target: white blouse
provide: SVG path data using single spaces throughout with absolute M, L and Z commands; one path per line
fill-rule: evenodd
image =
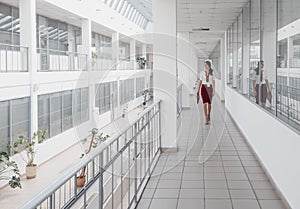
M 201 83 L 208 86 L 206 87 L 208 87 L 212 86 L 213 82 L 213 80 L 215 80 L 214 76 L 210 75 L 209 74 L 209 78 L 207 82 L 206 79 L 206 72 L 204 71 L 203 70 L 200 74 L 200 80 L 203 82 Z
M 263 71 L 263 73 L 262 77 L 263 77 L 261 82 L 260 75 L 256 75 L 256 84 L 266 84 L 266 80 L 268 79 L 266 71 Z

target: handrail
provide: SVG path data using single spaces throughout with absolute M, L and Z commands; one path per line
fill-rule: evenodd
M 17 45 L 12 44 L 0 43 L 0 45 L 5 46 L 13 47 L 22 48 L 29 48 L 27 46 Z
M 62 172 L 60 176 L 50 184 L 43 189 L 38 193 L 29 201 L 20 207 L 18 208 L 21 209 L 31 209 L 34 207 L 36 207 L 44 201 L 67 181 L 73 177 L 75 173 L 79 172 L 80 170 L 90 162 L 98 155 L 106 149 L 113 143 L 121 137 L 123 133 L 124 133 L 134 125 L 157 105 L 162 101 L 158 100 L 151 105 L 139 115 L 136 119 L 131 122 L 124 128 L 120 131 L 116 133 L 106 141 L 102 143 L 97 147 L 93 149 L 90 153 L 84 157 L 77 163 L 70 168 Z

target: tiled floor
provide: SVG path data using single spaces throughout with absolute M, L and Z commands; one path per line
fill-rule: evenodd
M 215 98 L 213 109 L 213 116 L 212 123 L 206 127 L 201 121 L 203 116 L 201 107 L 193 107 L 182 112 L 181 125 L 178 140 L 179 151 L 176 153 L 163 153 L 160 158 L 154 171 L 153 175 L 150 179 L 139 203 L 136 209 L 157 209 L 161 208 L 168 209 L 283 209 L 285 208 L 258 162 L 246 143 L 242 135 L 224 110 L 223 105 Z

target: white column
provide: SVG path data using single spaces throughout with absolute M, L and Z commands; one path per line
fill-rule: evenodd
M 136 42 L 133 38 L 131 41 L 130 39 L 130 59 L 132 66 L 133 70 L 136 70 L 136 58 L 135 60 L 136 54 Z
M 227 37 L 225 32 L 221 40 L 221 70 L 221 88 L 220 99 L 223 103 L 225 100 L 225 93 L 226 77 L 226 71 L 227 61 L 226 56 L 227 58 L 226 43 Z
M 92 80 L 92 71 L 91 67 L 92 49 L 92 37 L 91 20 L 89 19 L 83 19 L 81 20 L 82 36 L 82 49 L 81 53 L 83 53 L 87 55 L 87 60 L 88 60 L 87 64 L 88 72 L 88 77 L 89 97 L 89 117 L 90 121 L 94 116 L 95 104 L 95 93 L 94 84 Z
M 120 53 L 119 44 L 119 34 L 120 33 L 116 32 L 112 34 L 112 55 L 113 65 L 115 65 L 117 71 L 118 70 L 119 70 L 118 66 L 119 62 L 119 51 Z
M 146 44 L 142 44 L 142 51 L 141 56 L 145 58 L 147 61 L 147 45 Z M 147 69 L 147 65 L 146 64 L 145 69 Z
M 162 112 L 161 123 L 162 132 L 161 135 L 161 143 L 163 149 L 177 150 L 177 116 L 176 101 L 177 79 L 177 72 L 176 37 L 176 0 L 152 0 L 153 16 L 153 29 L 154 33 L 153 42 L 153 55 L 154 69 L 153 67 L 154 97 L 155 100 L 162 100 L 161 107 L 161 114 Z
M 25 46 L 28 47 L 28 68 L 30 73 L 31 79 L 31 88 L 30 92 L 31 100 L 31 134 L 38 130 L 38 119 L 37 121 L 38 116 L 37 95 L 37 86 L 36 82 L 37 70 L 37 59 L 36 36 L 36 0 L 19 0 L 20 22 L 20 42 L 21 46 Z
M 190 55 L 189 32 L 180 32 L 182 33 L 178 33 L 177 48 L 178 46 L 177 53 L 178 77 L 179 81 L 178 82 L 183 85 L 182 92 L 182 106 L 187 108 L 190 107 L 190 99 L 189 94 L 190 94 L 189 90 L 190 86 L 189 81 L 191 72 L 190 57 Z

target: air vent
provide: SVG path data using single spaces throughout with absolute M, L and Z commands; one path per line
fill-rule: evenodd
M 195 32 L 196 31 L 209 31 L 211 29 L 207 28 L 195 28 L 191 30 Z
M 208 42 L 195 42 L 195 45 L 204 45 Z

